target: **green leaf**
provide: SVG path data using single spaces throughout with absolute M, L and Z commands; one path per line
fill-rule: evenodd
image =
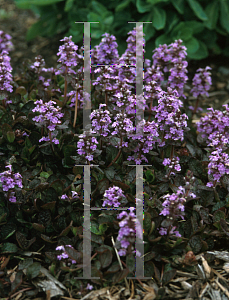
M 218 1 L 211 1 L 207 6 L 205 9 L 206 14 L 208 18 L 208 20 L 203 23 L 205 27 L 206 27 L 211 30 L 216 28 L 214 27 L 216 27 L 219 15 L 219 8 Z
M 44 28 L 44 22 L 40 20 L 40 21 L 37 22 L 32 25 L 28 30 L 26 36 L 26 40 L 29 41 L 33 39 L 37 36 L 39 35 L 43 32 Z
M 0 253 L 17 253 L 19 249 L 18 248 L 15 244 L 11 243 L 4 243 L 4 244 L 0 246 Z
M 168 11 L 167 16 L 167 24 L 166 33 L 169 33 L 176 25 L 180 20 L 179 16 L 177 15 L 178 14 L 172 11 Z
M 126 8 L 129 4 L 129 3 L 133 1 L 130 0 L 125 0 L 127 1 L 123 1 L 115 7 L 115 12 L 119 12 Z
M 221 26 L 225 29 L 228 34 L 229 32 L 229 3 L 224 0 L 221 0 L 220 5 L 221 3 L 220 8 L 220 22 Z
M 100 254 L 99 255 L 99 260 L 101 264 L 101 268 L 105 268 L 109 266 L 111 264 L 113 255 L 112 256 L 112 252 L 110 250 L 106 249 L 105 251 Z
M 38 276 L 40 272 L 41 266 L 42 265 L 38 262 L 36 262 L 28 266 L 26 270 L 26 274 L 29 280 L 30 280 Z
M 67 0 L 65 4 L 65 6 L 64 11 L 67 12 L 72 8 L 74 1 L 75 0 Z
M 152 3 L 150 4 L 154 5 L 158 3 L 171 1 L 169 0 L 148 0 L 145 2 Z
M 203 31 L 205 28 L 203 24 L 203 22 L 196 21 L 192 20 L 194 21 L 187 21 L 185 22 L 185 26 L 191 28 L 193 33 L 193 34 L 197 34 Z
M 206 58 L 208 55 L 208 51 L 206 45 L 201 41 L 197 41 L 199 42 L 199 46 L 198 50 L 194 53 L 193 54 L 189 54 L 189 58 L 193 59 L 197 59 L 198 60 Z M 194 175 L 196 176 L 195 173 Z
M 208 18 L 204 11 L 202 7 L 198 2 L 199 1 L 193 0 L 187 0 L 191 8 L 196 16 L 203 21 L 207 21 L 208 19 Z
M 171 0 L 172 3 L 176 10 L 181 14 L 185 13 L 184 12 L 184 0 Z
M 152 6 L 151 4 L 146 4 L 144 0 L 137 0 L 136 3 L 137 11 L 140 13 L 144 13 L 151 10 Z
M 13 143 L 15 139 L 15 133 L 12 131 L 8 131 L 7 134 L 7 140 L 10 142 L 8 143 Z
M 113 22 L 114 20 L 114 16 L 112 15 L 108 17 L 103 20 L 103 24 L 108 25 L 110 26 Z
M 126 257 L 126 264 L 129 269 L 129 272 L 133 272 L 135 269 L 135 258 L 133 254 L 131 253 L 132 254 L 128 254 Z
M 99 227 L 99 231 L 101 235 L 104 234 L 108 227 L 108 225 L 106 224 L 100 224 Z
M 32 5 L 43 6 L 52 4 L 57 3 L 65 0 L 15 0 L 15 3 L 18 8 L 23 9 L 30 9 Z
M 159 36 L 155 41 L 155 46 L 158 47 L 160 46 L 158 45 L 169 44 L 173 41 L 172 40 L 171 37 L 166 34 L 163 34 Z
M 164 28 L 166 23 L 166 14 L 165 10 L 162 9 L 154 6 L 153 9 L 153 20 L 152 18 L 153 26 L 158 30 L 160 30 Z
M 53 174 L 53 172 L 52 171 L 46 172 L 45 173 L 44 171 L 40 173 L 40 177 L 48 178 L 49 176 Z
M 199 43 L 197 39 L 193 37 L 190 38 L 190 39 L 184 42 L 184 46 L 185 45 L 187 49 L 187 53 L 188 55 L 194 53 L 198 50 L 199 46 Z
M 108 12 L 107 8 L 101 3 L 101 0 L 100 2 L 93 0 L 91 3 L 92 10 L 96 13 L 96 14 L 101 15 Z

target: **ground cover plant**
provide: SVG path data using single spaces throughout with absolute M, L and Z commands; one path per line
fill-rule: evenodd
M 91 50 L 91 64 L 98 66 L 91 68 L 92 86 L 92 96 L 91 129 L 83 130 L 83 71 L 84 57 L 83 49 L 74 44 L 71 36 L 63 39 L 57 57 L 59 65 L 55 68 L 45 68 L 45 60 L 37 55 L 35 62 L 24 61 L 18 76 L 11 76 L 10 55 L 11 43 L 8 35 L 0 31 L 0 141 L 1 167 L 0 182 L 0 296 L 5 298 L 16 295 L 22 285 L 28 297 L 36 297 L 40 291 L 50 291 L 50 281 L 54 286 L 49 298 L 65 294 L 75 298 L 83 296 L 91 289 L 98 289 L 122 282 L 129 276 L 135 276 L 135 256 L 143 255 L 134 250 L 135 234 L 144 239 L 144 276 L 154 278 L 158 286 L 152 299 L 164 299 L 167 284 L 175 277 L 177 269 L 192 273 L 197 263 L 195 256 L 204 251 L 227 249 L 228 231 L 228 205 L 229 171 L 228 141 L 229 105 L 223 105 L 222 110 L 207 109 L 203 111 L 201 105 L 211 86 L 211 67 L 197 69 L 194 78 L 188 78 L 186 50 L 180 39 L 152 50 L 152 60 L 144 60 L 144 89 L 140 102 L 144 111 L 144 118 L 135 129 L 136 82 L 136 28 L 128 33 L 126 52 L 119 58 L 116 38 L 108 33 L 104 34 L 100 44 Z M 83 252 L 84 172 L 83 165 L 91 165 L 91 207 L 110 208 L 115 210 L 92 210 L 91 215 L 92 277 L 100 277 L 86 282 L 76 277 L 83 277 Z M 144 220 L 142 229 L 135 214 L 136 196 L 136 165 L 144 165 Z M 191 96 L 196 98 L 194 106 L 187 106 L 187 99 Z M 127 211 L 116 211 L 117 207 L 130 207 Z M 199 123 L 192 122 L 195 115 L 200 115 Z M 135 135 L 141 129 L 144 134 Z

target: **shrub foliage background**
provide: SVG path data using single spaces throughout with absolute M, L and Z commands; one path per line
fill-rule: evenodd
M 109 1 L 103 0 L 98 1 L 94 0 L 79 1 L 75 0 L 15 0 L 16 5 L 20 8 L 25 9 L 31 9 L 36 13 L 40 15 L 40 20 L 29 28 L 27 35 L 28 40 L 34 39 L 37 35 L 50 36 L 63 32 L 63 36 L 67 36 L 72 35 L 74 42 L 82 45 L 83 37 L 83 24 L 75 24 L 76 21 L 82 21 L 101 22 L 98 24 L 91 24 L 91 43 L 92 47 L 99 43 L 101 36 L 105 31 L 116 36 L 119 47 L 119 54 L 123 53 L 125 49 L 125 39 L 126 33 L 132 29 L 132 24 L 128 24 L 127 21 L 136 22 L 134 21 L 152 22 L 152 24 L 144 24 L 144 29 L 147 44 L 146 51 L 146 58 L 150 58 L 151 49 L 159 46 L 159 44 L 168 44 L 177 39 L 182 39 L 188 50 L 188 58 L 196 60 L 205 58 L 211 55 L 216 55 L 221 54 L 229 57 L 229 0 L 136 0 L 113 0 Z

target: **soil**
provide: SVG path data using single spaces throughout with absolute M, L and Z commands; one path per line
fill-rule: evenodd
M 0 29 L 12 36 L 12 42 L 15 48 L 14 50 L 10 52 L 11 60 L 11 64 L 13 68 L 13 74 L 17 73 L 17 67 L 23 62 L 25 58 L 30 59 L 32 63 L 38 54 L 42 55 L 46 63 L 46 67 L 56 67 L 57 63 L 57 58 L 56 54 L 60 45 L 63 43 L 59 41 L 64 37 L 61 34 L 50 38 L 40 36 L 31 41 L 26 41 L 26 34 L 29 27 L 39 19 L 39 16 L 35 15 L 32 10 L 21 10 L 16 7 L 13 0 L 0 0 Z M 199 61 L 190 61 L 188 66 L 189 78 L 192 78 L 196 70 L 201 67 L 210 66 L 212 69 L 212 81 L 213 83 L 210 90 L 210 97 L 201 104 L 202 108 L 211 107 L 215 109 L 221 109 L 223 104 L 229 103 L 229 58 L 218 56 L 212 58 L 212 57 Z M 189 105 L 194 105 L 195 99 L 189 98 Z

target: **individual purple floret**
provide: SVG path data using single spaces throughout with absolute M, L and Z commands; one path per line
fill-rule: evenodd
M 118 219 L 122 219 L 122 220 L 119 224 L 120 229 L 119 230 L 117 239 L 121 244 L 121 248 L 118 252 L 120 256 L 124 256 L 130 251 L 128 250 L 133 250 L 132 253 L 135 253 L 134 247 L 130 245 L 135 242 L 135 233 L 141 240 L 143 237 L 143 230 L 141 227 L 139 220 L 138 220 L 133 212 L 136 209 L 133 207 L 129 207 L 131 208 L 128 208 L 130 211 L 129 215 L 126 211 L 121 212 L 117 217 Z M 137 252 L 139 253 L 136 253 L 137 256 L 141 256 L 141 253 Z M 135 228 L 136 225 L 136 230 Z
M 0 181 L 2 185 L 2 189 L 4 192 L 8 192 L 9 190 L 9 201 L 14 203 L 16 202 L 16 198 L 13 191 L 10 190 L 18 187 L 21 188 L 23 188 L 22 181 L 22 175 L 21 177 L 20 173 L 13 173 L 12 169 L 12 165 L 8 165 L 5 167 L 10 169 L 1 173 L 0 174 Z
M 119 201 L 123 196 L 125 199 L 125 194 L 124 196 L 122 189 L 116 186 L 112 186 L 114 187 L 111 187 L 107 190 L 106 190 L 104 194 L 104 198 L 105 198 L 102 206 L 105 207 L 103 206 L 109 205 L 107 206 L 119 207 L 120 203 L 121 204 Z
M 197 98 L 199 95 L 204 96 L 204 94 L 207 98 L 209 95 L 207 91 L 209 90 L 212 83 L 211 77 L 211 73 L 207 70 L 211 70 L 211 68 L 207 66 L 205 69 L 200 68 L 197 70 L 192 82 L 193 87 L 191 91 L 192 95 Z
M 165 158 L 163 162 L 164 167 L 165 166 L 168 166 L 169 169 L 169 173 L 165 176 L 169 177 L 171 175 L 175 175 L 175 172 L 174 171 L 178 172 L 181 171 L 181 167 L 179 163 L 179 157 L 173 157 L 172 159 L 168 158 Z
M 97 148 L 98 141 L 97 141 L 96 137 L 90 136 L 90 134 L 95 134 L 96 132 L 90 129 L 90 131 L 83 131 L 85 132 L 78 137 L 80 138 L 77 144 L 78 151 L 77 149 L 78 154 L 84 156 L 87 160 L 88 161 L 92 161 L 93 159 L 93 153 Z
M 69 258 L 69 256 L 66 251 L 66 247 L 72 248 L 73 250 L 73 246 L 69 245 L 61 246 L 63 245 L 56 247 L 56 250 L 61 251 L 63 252 L 59 255 L 57 255 L 57 259 L 60 260 L 65 260 L 65 261 L 67 264 L 69 266 L 73 264 L 76 264 L 76 261 Z
M 219 183 L 222 176 L 226 174 L 229 174 L 229 157 L 227 153 L 223 153 L 223 151 L 222 149 L 218 149 L 215 151 L 213 151 L 209 157 L 210 163 L 209 161 L 208 168 L 208 174 L 213 176 L 214 182 L 208 182 L 207 185 L 209 187 L 215 187 L 217 182 L 218 183 Z
M 93 288 L 93 286 L 88 283 L 86 289 L 88 290 L 92 290 Z
M 110 131 L 108 128 L 108 125 L 112 122 L 110 116 L 109 117 L 110 112 L 107 110 L 102 111 L 102 107 L 106 107 L 106 104 L 100 104 L 99 109 L 95 110 L 91 113 L 90 117 L 92 121 L 92 130 L 101 135 L 105 137 L 107 136 Z
M 5 33 L 1 30 L 0 31 L 0 53 L 3 50 L 7 50 L 5 51 L 9 52 L 15 49 L 14 48 L 14 47 L 11 41 L 9 41 L 13 38 L 10 35 Z
M 103 37 L 101 42 L 98 47 L 98 53 L 97 51 L 98 60 L 97 64 L 106 64 L 108 65 L 115 64 L 118 62 L 119 56 L 118 51 L 117 49 L 118 45 L 116 41 L 116 37 L 113 35 L 108 34 L 110 33 L 106 33 L 102 35 Z

